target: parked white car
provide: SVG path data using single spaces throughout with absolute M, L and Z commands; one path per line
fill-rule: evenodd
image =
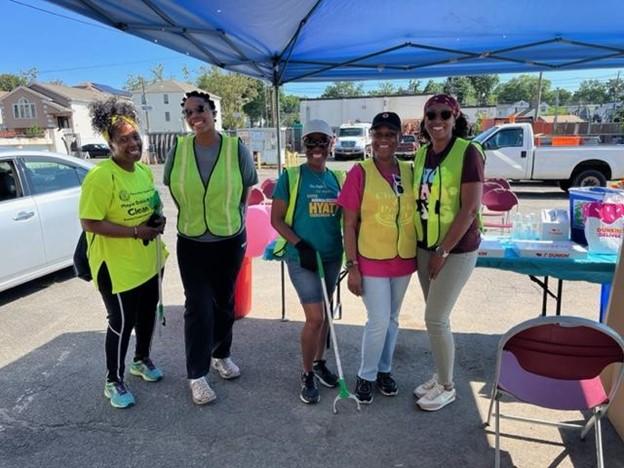
M 0 263 L 0 292 L 7 289 L 72 265 L 74 249 L 81 232 L 78 210 L 81 183 L 93 163 L 72 157 L 49 152 L 27 151 L 0 152 L 0 244 L 2 253 Z
M 566 190 L 572 186 L 605 186 L 608 180 L 624 178 L 624 145 L 598 145 L 594 144 L 575 146 L 535 146 L 532 126 L 526 123 L 499 125 L 488 129 L 473 139 L 482 145 L 487 156 L 485 170 L 486 177 L 519 180 L 550 180 L 557 181 L 562 189 Z

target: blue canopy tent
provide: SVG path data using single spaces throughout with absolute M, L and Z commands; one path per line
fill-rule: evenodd
M 494 0 L 448 0 L 443 2 L 356 0 L 146 0 L 47 0 L 100 22 L 222 68 L 271 82 L 275 89 L 274 107 L 279 128 L 278 90 L 281 84 L 298 81 L 371 80 L 583 69 L 591 68 L 624 67 L 624 9 L 618 0 L 582 1 L 578 0 L 526 1 Z M 281 146 L 278 130 L 278 155 Z

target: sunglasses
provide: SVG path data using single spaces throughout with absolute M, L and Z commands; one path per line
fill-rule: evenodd
M 392 175 L 393 183 L 393 188 L 396 194 L 401 195 L 404 193 L 404 189 L 401 183 L 401 179 L 400 175 L 394 174 Z
M 197 108 L 193 109 L 183 109 L 182 113 L 186 118 L 190 117 L 195 113 L 199 114 L 203 113 L 207 111 L 212 111 L 216 116 L 216 111 L 213 110 L 208 107 L 203 105 L 199 105 Z
M 443 120 L 448 120 L 453 115 L 451 110 L 443 110 L 438 113 L 435 111 L 427 111 L 425 114 L 428 120 L 435 120 L 438 116 Z
M 397 134 L 396 132 L 389 132 L 381 133 L 383 132 L 372 131 L 372 136 L 379 139 L 392 139 L 396 138 Z
M 307 149 L 312 149 L 316 147 L 319 147 L 324 148 L 330 145 L 330 141 L 326 140 L 304 140 L 304 144 Z

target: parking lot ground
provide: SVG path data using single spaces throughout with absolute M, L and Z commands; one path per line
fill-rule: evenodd
M 175 207 L 167 191 L 160 187 L 170 225 L 164 237 L 171 252 L 164 281 L 167 326 L 156 331 L 151 355 L 166 374 L 162 382 L 149 384 L 128 375 L 127 380 L 138 401 L 135 408 L 115 411 L 103 396 L 105 309 L 93 285 L 74 278 L 68 269 L 0 294 L 0 467 L 218 467 L 335 467 L 402 467 L 493 466 L 493 433 L 482 428 L 493 378 L 495 352 L 499 336 L 515 324 L 538 315 L 541 309 L 541 292 L 528 278 L 519 274 L 476 268 L 451 317 L 455 336 L 457 401 L 438 413 L 417 411 L 411 391 L 431 374 L 431 358 L 424 324 L 422 295 L 416 276 L 412 279 L 400 316 L 401 329 L 392 370 L 401 390 L 391 399 L 376 393 L 374 403 L 358 412 L 347 402 L 335 416 L 330 407 L 337 390 L 321 388 L 321 402 L 313 406 L 303 405 L 298 398 L 300 363 L 298 338 L 303 318 L 293 287 L 286 283 L 286 322 L 280 321 L 280 264 L 254 258 L 252 310 L 249 316 L 235 323 L 233 356 L 243 370 L 240 379 L 226 382 L 211 374 L 210 379 L 218 396 L 214 404 L 198 407 L 192 404 L 184 372 L 183 316 L 184 297 L 175 258 Z M 502 421 L 502 466 L 535 467 L 587 467 L 596 465 L 593 434 L 582 444 L 575 431 Z M 365 311 L 362 302 L 342 288 L 343 318 L 335 323 L 347 380 L 352 388 L 357 370 Z M 594 319 L 598 317 L 599 286 L 583 282 L 565 282 L 562 312 Z M 547 207 L 566 207 L 568 197 L 555 186 L 516 185 L 521 211 L 528 212 Z M 624 445 L 607 421 L 603 427 L 605 467 L 624 467 Z M 572 422 L 581 419 L 581 413 L 540 410 L 515 403 L 503 403 L 506 412 Z M 161 180 L 162 166 L 153 166 L 156 180 Z M 262 169 L 261 178 L 273 176 L 276 171 Z M 333 366 L 332 351 L 327 356 Z

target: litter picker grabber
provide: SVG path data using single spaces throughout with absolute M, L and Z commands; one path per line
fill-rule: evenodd
M 358 412 L 360 409 L 360 404 L 356 397 L 348 389 L 345 382 L 344 377 L 333 321 L 333 313 L 329 299 L 325 282 L 325 274 L 322 261 L 319 252 L 316 253 L 318 275 L 320 279 L 323 295 L 325 307 L 325 315 L 328 321 L 330 328 L 330 333 L 332 341 L 339 379 L 338 383 L 339 389 L 338 394 L 334 400 L 332 408 L 335 415 L 338 411 L 337 406 L 338 401 L 342 400 L 353 399 L 356 403 Z
M 162 286 L 162 269 L 163 267 L 162 252 L 161 233 L 155 238 L 156 250 L 156 257 L 158 281 L 158 302 L 156 312 L 157 319 L 164 327 L 166 324 L 166 320 L 164 314 Z M 149 226 L 152 219 L 157 218 L 162 219 L 162 203 L 158 192 L 156 189 L 152 198 L 150 204 L 154 211 L 151 218 L 147 221 Z M 146 245 L 150 242 L 143 240 L 144 245 Z M 159 327 L 159 336 L 162 329 Z

